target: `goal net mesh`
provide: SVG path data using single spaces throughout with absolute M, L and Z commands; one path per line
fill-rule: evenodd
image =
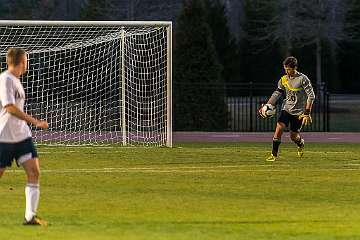
M 117 144 L 155 146 L 165 146 L 169 142 L 168 135 L 168 53 L 168 36 L 166 27 L 132 27 L 119 25 L 113 26 L 0 26 L 0 49 L 1 71 L 6 71 L 6 53 L 9 47 L 20 47 L 28 51 L 28 72 L 21 79 L 26 95 L 26 102 L 25 111 L 37 118 L 46 119 L 51 127 L 45 131 L 32 127 L 33 136 L 36 142 L 41 144 L 72 145 L 99 144 Z

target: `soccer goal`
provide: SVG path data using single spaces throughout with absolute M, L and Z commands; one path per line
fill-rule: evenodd
M 172 146 L 172 22 L 144 22 L 94 21 L 4 21 L 0 22 L 1 71 L 6 69 L 6 52 L 9 47 L 21 47 L 28 51 L 29 57 L 29 71 L 22 79 L 27 98 L 26 103 L 26 111 L 39 118 L 48 120 L 50 127 L 47 131 L 32 129 L 35 140 L 41 144 L 79 145 L 90 144 L 112 144 L 152 146 Z

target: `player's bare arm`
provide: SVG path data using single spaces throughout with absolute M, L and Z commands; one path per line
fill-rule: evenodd
M 267 104 L 262 104 L 258 110 L 259 115 L 263 118 L 267 118 L 266 113 L 265 115 L 263 109 L 265 105 L 269 105 L 272 106 L 271 108 L 275 109 L 277 102 L 285 93 L 284 87 L 282 85 L 280 80 L 278 84 L 278 87 L 273 93 L 266 103 Z M 272 111 L 273 114 L 275 114 L 275 111 Z
M 312 102 L 307 102 L 305 108 L 305 112 L 308 111 L 311 113 L 312 108 L 313 104 Z
M 18 118 L 27 122 L 39 128 L 46 129 L 49 127 L 47 121 L 41 120 L 36 119 L 26 113 L 21 111 L 13 104 L 9 104 L 5 106 L 6 111 Z

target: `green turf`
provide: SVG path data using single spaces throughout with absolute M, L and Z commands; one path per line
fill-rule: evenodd
M 180 143 L 174 149 L 160 148 L 121 148 L 39 147 L 42 168 L 41 187 L 41 200 L 38 214 L 53 224 L 48 227 L 25 227 L 21 225 L 24 208 L 24 173 L 16 168 L 10 169 L 0 181 L 0 196 L 1 206 L 0 229 L 1 239 L 63 239 L 67 240 L 92 239 L 142 239 L 151 240 L 172 239 L 277 239 L 360 239 L 360 144 L 307 144 L 304 158 L 300 160 L 296 156 L 296 148 L 291 144 L 282 144 L 280 160 L 268 164 L 264 160 L 269 152 L 270 143 L 209 143 L 205 144 L 193 143 Z

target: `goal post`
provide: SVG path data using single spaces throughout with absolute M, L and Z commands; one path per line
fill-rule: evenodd
M 1 71 L 6 70 L 6 52 L 9 47 L 22 47 L 28 52 L 29 70 L 21 79 L 26 93 L 26 111 L 38 118 L 47 119 L 50 126 L 49 130 L 45 131 L 33 128 L 33 135 L 36 141 L 41 144 L 72 145 L 120 144 L 128 146 L 172 146 L 172 22 L 139 21 L 21 21 L 0 20 L 0 55 Z

